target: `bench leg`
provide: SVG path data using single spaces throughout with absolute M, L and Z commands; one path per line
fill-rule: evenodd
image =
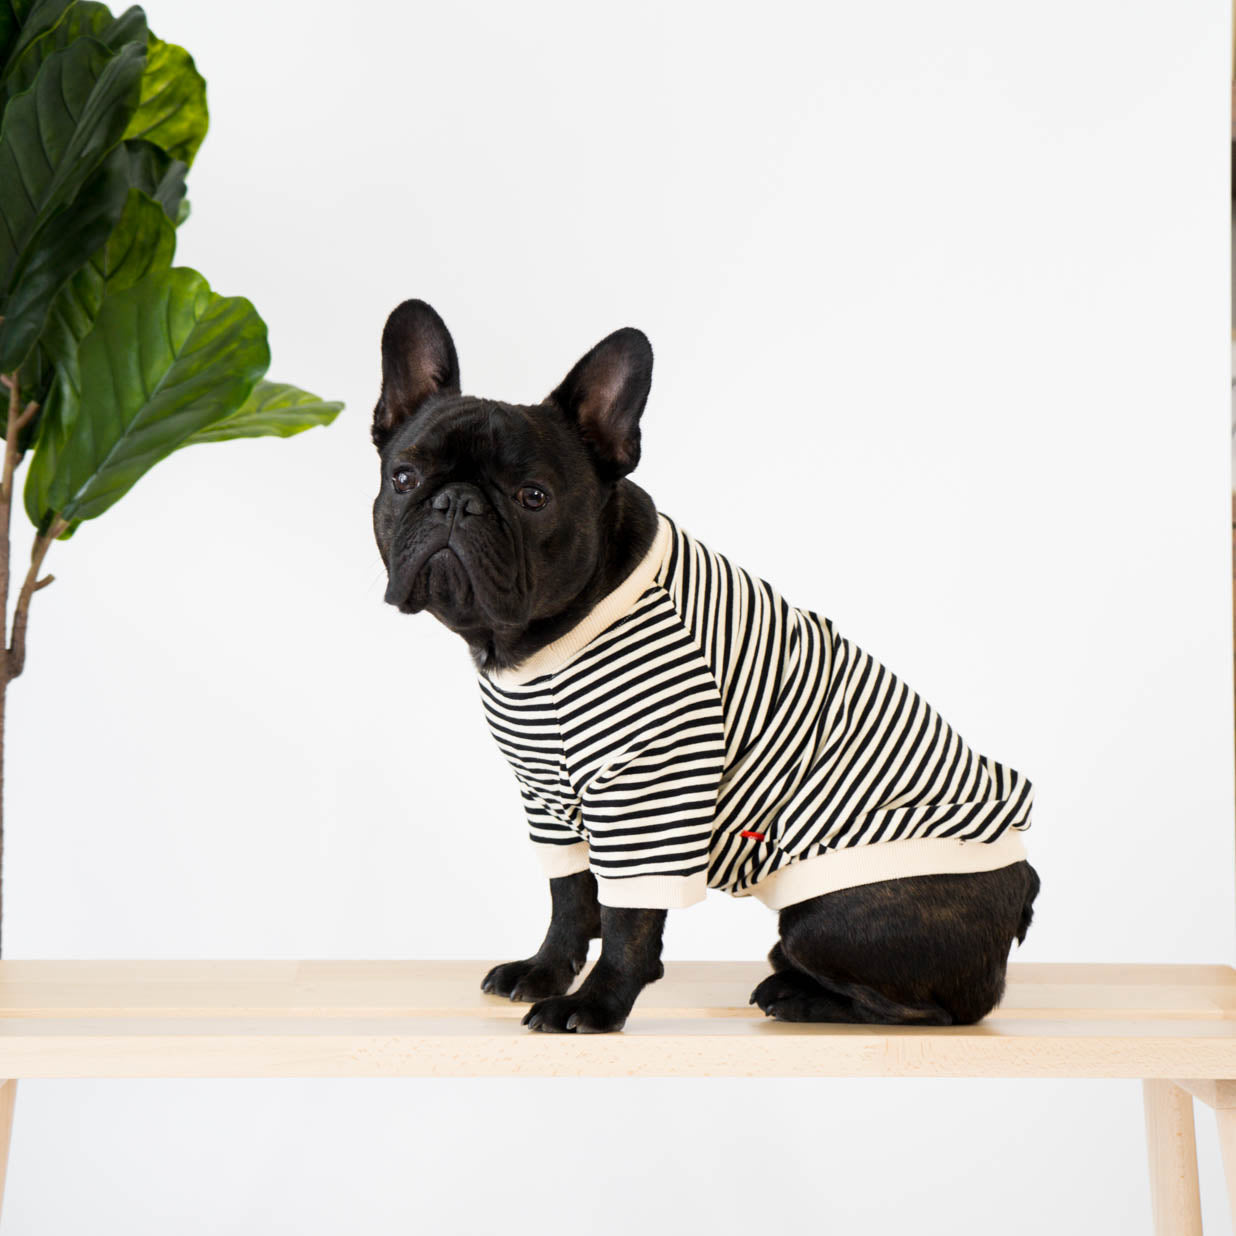
M 1155 1236 L 1202 1236 L 1202 1228 L 1192 1096 L 1173 1082 L 1162 1080 L 1145 1080 L 1143 1084 L 1150 1177 Z
M 17 1087 L 17 1080 L 12 1079 L 0 1082 L 0 1214 L 2 1212 L 5 1182 L 7 1177 L 7 1168 Z
M 1214 1109 L 1223 1161 L 1234 1231 L 1236 1231 L 1236 1079 L 1184 1079 L 1176 1083 L 1202 1102 Z
M 1216 1108 L 1215 1112 L 1220 1144 L 1234 1231 L 1236 1231 L 1236 1108 Z

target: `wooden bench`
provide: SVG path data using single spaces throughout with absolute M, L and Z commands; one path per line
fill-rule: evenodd
M 786 1024 L 769 1021 L 747 1003 L 750 990 L 768 972 L 764 962 L 667 962 L 665 978 L 644 991 L 623 1033 L 585 1036 L 534 1033 L 519 1025 L 526 1006 L 482 994 L 477 984 L 491 962 L 308 961 L 17 961 L 0 961 L 0 1079 L 0 1168 L 0 1199 L 18 1078 L 112 1078 L 466 1076 L 614 1076 L 1128 1078 L 1143 1081 L 1155 1226 L 1158 1236 L 1195 1236 L 1202 1231 L 1191 1094 L 1215 1108 L 1231 1199 L 1236 1183 L 1236 970 L 1214 965 L 1012 964 L 1003 1005 L 977 1027 L 927 1028 Z

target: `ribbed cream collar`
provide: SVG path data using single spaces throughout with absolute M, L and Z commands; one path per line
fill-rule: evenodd
M 670 546 L 671 529 L 668 517 L 658 512 L 658 526 L 652 545 L 638 564 L 618 586 L 598 602 L 575 626 L 516 666 L 492 672 L 482 671 L 495 685 L 502 687 L 518 686 L 556 670 L 600 633 L 630 610 L 634 603 L 655 579 Z

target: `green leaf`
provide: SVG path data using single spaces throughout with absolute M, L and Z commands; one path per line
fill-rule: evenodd
M 66 394 L 81 391 L 76 355 L 81 341 L 91 329 L 106 296 L 132 286 L 152 270 L 169 268 L 175 251 L 175 228 L 164 211 L 152 198 L 136 189 L 129 189 L 123 212 L 106 241 L 64 287 L 53 304 L 39 347 L 71 388 Z
M 140 5 L 134 5 L 112 20 L 111 24 L 103 27 L 99 35 L 101 41 L 117 50 L 125 44 L 133 41 L 144 42 L 149 40 L 149 34 L 145 13 Z M 80 4 L 87 0 L 78 0 Z
M 14 99 L 5 110 L 0 131 L 0 216 L 5 226 L 0 233 L 0 289 L 8 290 L 13 270 L 20 261 L 26 240 L 82 186 L 120 139 L 136 106 L 144 59 L 142 47 L 130 44 L 115 54 L 92 38 L 84 37 L 47 58 L 32 89 Z
M 146 43 L 149 37 L 142 8 L 135 6 L 115 19 L 105 4 L 89 0 L 78 0 L 66 9 L 57 24 L 26 46 L 3 74 L 3 92 L 6 100 L 33 86 L 39 69 L 48 56 L 81 36 L 91 36 L 115 52 L 130 42 Z
M 0 0 L 0 72 L 9 58 L 16 41 L 22 21 L 23 10 L 29 6 L 16 0 Z
M 105 298 L 94 326 L 77 351 L 83 401 L 67 432 L 51 475 L 41 463 L 42 433 L 27 480 L 27 509 L 38 526 L 53 513 L 70 523 L 96 517 L 124 495 L 148 470 L 203 427 L 230 416 L 243 403 L 270 362 L 265 325 L 247 299 L 218 297 L 200 274 L 185 267 L 151 272 L 130 288 Z
M 175 235 L 171 211 L 182 202 L 184 165 L 150 143 L 136 140 L 123 143 L 131 184 L 121 216 L 105 242 L 68 281 L 53 300 L 36 346 L 30 351 L 20 371 L 23 396 L 44 405 L 39 420 L 45 415 L 52 381 L 59 366 L 70 388 L 65 397 L 77 391 L 76 356 L 77 345 L 89 330 L 105 294 L 129 286 L 153 267 L 170 267 L 174 255 Z M 23 433 L 23 450 L 33 437 L 37 421 Z M 70 400 L 66 406 L 71 410 L 76 405 Z
M 89 258 L 91 253 L 105 243 L 123 212 L 128 186 L 128 166 L 123 151 L 112 151 L 96 174 L 68 204 L 55 213 L 32 239 L 15 277 L 15 286 L 5 305 L 5 320 L 0 330 L 0 372 L 10 372 L 20 366 L 44 330 L 52 305 L 65 285 Z
M 64 17 L 72 0 L 37 0 L 32 4 L 19 1 L 5 5 L 6 16 L 0 19 L 0 30 L 7 26 L 15 35 L 8 48 L 4 60 L 6 69 L 16 63 L 25 49 L 58 24 Z
M 208 127 L 208 116 L 205 81 L 197 71 L 191 55 L 183 48 L 151 36 L 146 69 L 142 79 L 140 104 L 125 133 L 126 138 L 143 138 L 161 147 L 175 158 L 191 165 Z
M 67 383 L 56 374 L 38 417 L 33 447 L 34 453 L 27 473 L 24 491 L 24 501 L 28 516 L 41 533 L 51 524 L 54 513 L 48 505 L 48 485 L 55 476 L 60 452 L 65 443 L 76 410 L 71 404 L 72 395 Z
M 135 107 L 145 53 L 139 44 L 129 44 L 114 54 L 96 40 L 84 36 L 46 58 L 32 89 L 14 98 L 4 110 L 0 136 L 0 311 L 6 316 L 0 330 L 0 370 L 10 370 L 20 364 L 40 330 L 54 294 L 105 238 L 124 205 L 124 194 L 114 197 L 115 167 L 106 178 L 113 196 L 104 195 L 98 184 L 88 191 L 83 189 L 116 146 Z M 50 222 L 80 193 L 84 199 L 79 214 Z M 22 313 L 15 312 L 11 302 L 28 273 L 37 280 L 33 289 L 23 289 L 18 301 Z M 109 225 L 98 235 L 100 211 L 107 202 L 116 208 Z M 92 218 L 95 231 L 85 226 L 86 215 Z M 72 236 L 59 234 L 71 226 Z
M 128 153 L 131 184 L 122 214 L 106 241 L 66 283 L 53 301 L 37 344 L 27 357 L 20 372 L 23 395 L 46 406 L 57 364 L 64 370 L 74 392 L 77 388 L 75 350 L 93 323 L 104 294 L 130 285 L 155 266 L 170 267 L 174 255 L 175 233 L 169 210 L 183 191 L 184 165 L 149 143 L 135 141 L 122 143 Z M 29 430 L 23 437 L 24 442 L 34 435 Z
M 123 143 L 129 156 L 131 185 L 158 201 L 174 224 L 178 223 L 185 193 L 185 176 L 188 169 L 184 162 L 173 158 L 158 145 L 139 139 L 128 139 Z
M 56 298 L 38 344 L 22 374 L 23 392 L 43 404 L 38 418 L 21 442 L 24 450 L 34 443 L 41 447 L 40 466 L 48 476 L 54 473 L 56 460 L 80 405 L 81 389 L 77 358 L 79 344 L 92 327 L 105 296 L 133 285 L 151 271 L 170 267 L 175 247 L 175 228 L 160 205 L 136 189 L 129 189 L 124 212 L 105 243 L 69 281 Z
M 144 192 L 131 187 L 121 218 L 101 252 L 96 255 L 82 272 L 83 279 L 90 278 L 98 283 L 98 297 L 130 288 L 153 270 L 170 268 L 175 248 L 176 238 L 174 225 L 161 205 Z
M 187 446 L 200 443 L 221 441 L 244 437 L 276 436 L 288 437 L 315 426 L 331 423 L 344 406 L 342 402 L 323 401 L 317 396 L 291 385 L 261 380 L 242 406 L 231 415 L 196 432 L 181 445 Z

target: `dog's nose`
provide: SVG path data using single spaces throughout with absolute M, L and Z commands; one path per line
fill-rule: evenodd
M 457 516 L 466 515 L 482 515 L 485 511 L 484 501 L 472 485 L 460 483 L 453 483 L 445 486 L 435 494 L 431 504 L 433 509 L 444 512 L 454 511 Z

